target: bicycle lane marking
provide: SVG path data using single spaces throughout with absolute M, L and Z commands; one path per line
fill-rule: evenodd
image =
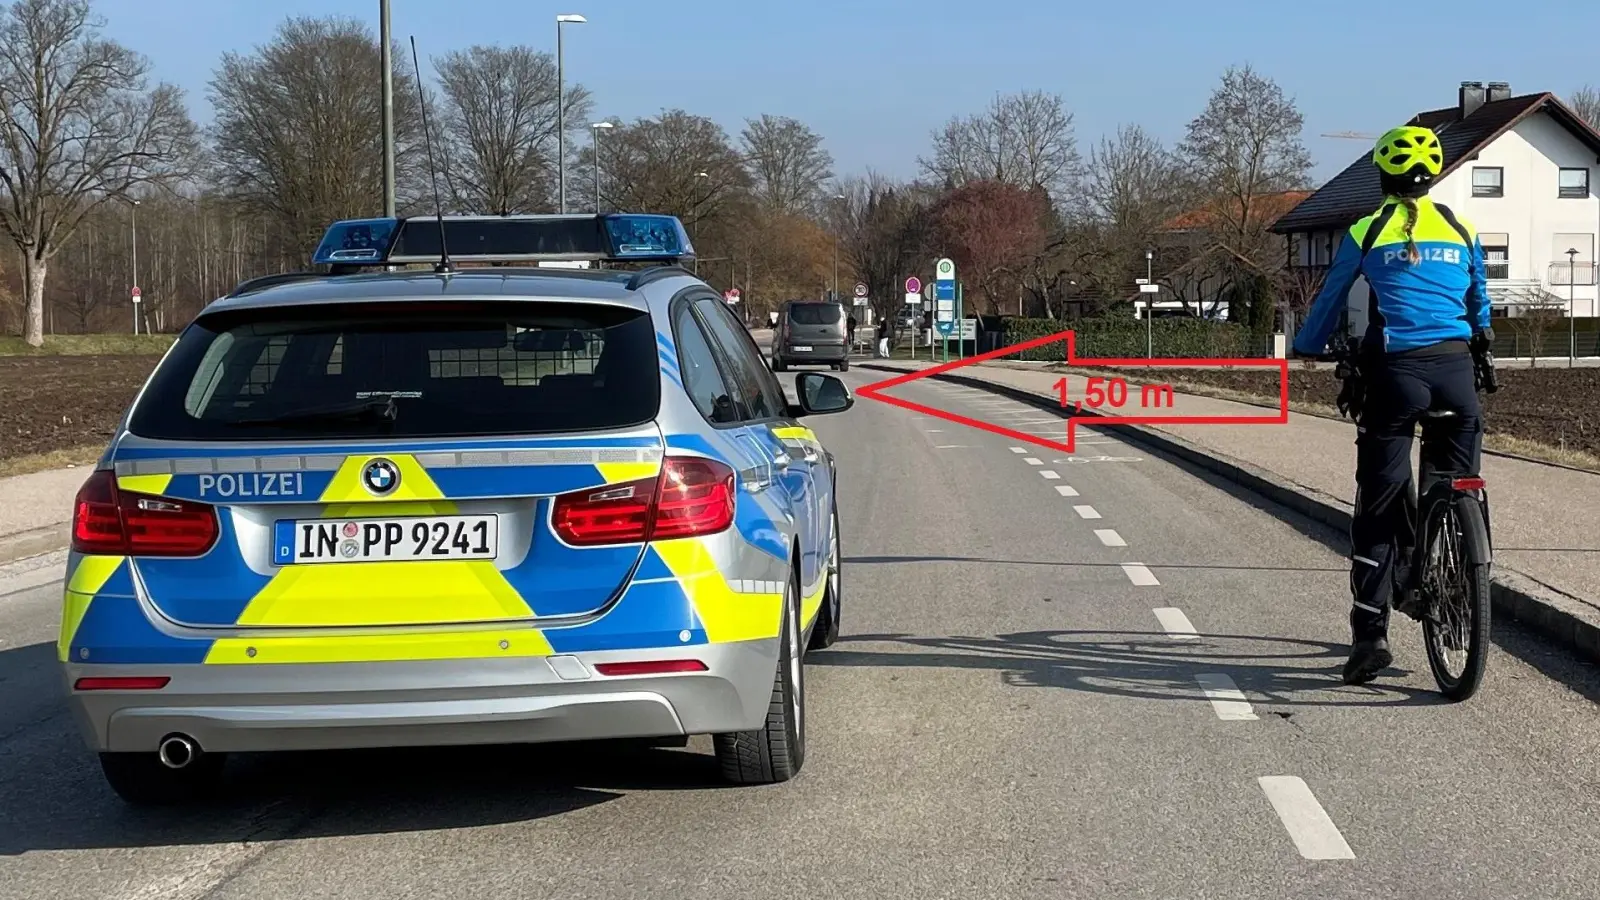
M 1327 813 L 1303 779 L 1293 776 L 1262 776 L 1258 781 L 1269 802 L 1273 807 L 1303 858 L 1316 860 L 1339 859 L 1355 859 L 1355 854 Z

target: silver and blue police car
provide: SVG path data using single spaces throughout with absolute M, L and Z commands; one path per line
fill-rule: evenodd
M 834 642 L 842 615 L 835 462 L 803 420 L 851 408 L 854 398 L 835 376 L 800 373 L 792 403 L 747 332 L 715 291 L 680 265 L 694 250 L 677 218 L 622 214 L 603 216 L 462 217 L 353 220 L 333 224 L 313 258 L 328 271 L 255 278 L 207 307 L 154 370 L 77 498 L 58 649 L 76 719 L 112 787 L 130 803 L 178 802 L 208 789 L 231 752 L 711 736 L 725 777 L 740 784 L 783 782 L 800 771 L 806 748 L 805 652 Z

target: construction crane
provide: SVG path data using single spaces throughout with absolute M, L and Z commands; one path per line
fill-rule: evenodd
M 1344 132 L 1326 133 L 1321 134 L 1320 137 L 1325 138 L 1369 141 L 1378 139 L 1379 135 L 1350 131 L 1342 131 Z

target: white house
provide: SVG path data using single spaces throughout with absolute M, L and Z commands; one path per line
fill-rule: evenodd
M 1582 121 L 1552 93 L 1513 96 L 1506 82 L 1462 82 L 1455 106 L 1417 114 L 1409 123 L 1433 128 L 1445 151 L 1444 172 L 1431 194 L 1476 226 L 1485 251 L 1493 315 L 1518 317 L 1537 307 L 1579 317 L 1600 316 L 1596 282 L 1597 237 L 1600 233 L 1600 133 Z M 1287 236 L 1290 266 L 1325 268 L 1349 225 L 1376 210 L 1382 197 L 1370 150 L 1275 223 L 1273 231 Z M 1358 333 L 1365 327 L 1366 285 L 1359 279 L 1349 301 L 1351 331 Z

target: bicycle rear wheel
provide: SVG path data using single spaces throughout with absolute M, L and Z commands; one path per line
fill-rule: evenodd
M 1423 620 L 1424 642 L 1429 665 L 1443 696 L 1456 702 L 1470 698 L 1480 687 L 1486 668 L 1490 642 L 1490 561 L 1485 550 L 1489 545 L 1482 507 L 1474 497 L 1462 493 L 1438 497 L 1430 504 L 1420 547 L 1423 556 L 1420 582 L 1425 612 Z

